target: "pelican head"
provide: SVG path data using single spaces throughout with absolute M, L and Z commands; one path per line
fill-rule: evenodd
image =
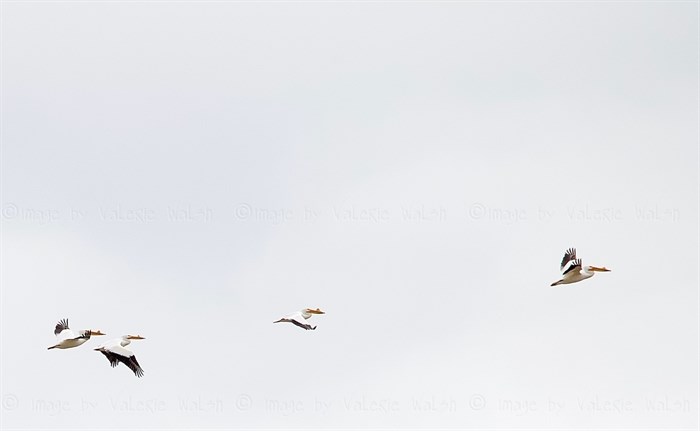
M 313 309 L 307 308 L 304 310 L 306 313 L 313 314 L 325 314 L 325 312 L 320 310 L 319 308 Z
M 601 267 L 589 266 L 587 267 L 588 271 L 597 272 L 609 272 L 612 270 L 605 268 L 607 267 Z
M 107 334 L 103 333 L 99 330 L 89 330 L 90 335 L 93 336 L 98 336 L 105 335 Z
M 139 335 L 127 335 L 125 338 L 128 340 L 140 340 L 145 339 L 145 338 Z

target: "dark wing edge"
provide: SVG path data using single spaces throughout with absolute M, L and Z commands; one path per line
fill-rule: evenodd
M 106 350 L 99 350 L 102 354 L 106 356 L 110 363 L 111 367 L 116 367 L 119 363 L 119 356 L 110 352 Z
M 581 259 L 574 259 L 571 264 L 563 273 L 563 275 L 564 275 L 572 271 L 577 269 L 580 270 L 582 266 L 582 262 Z
M 144 373 L 141 367 L 135 357 L 135 354 L 127 358 L 117 355 L 118 360 L 123 363 L 132 370 L 137 377 L 142 377 Z
M 576 249 L 574 248 L 569 248 L 565 253 L 564 257 L 563 257 L 560 265 L 560 269 L 562 270 L 566 267 L 567 263 L 573 260 L 576 260 Z
M 54 334 L 57 335 L 61 332 L 66 329 L 69 329 L 68 320 L 69 319 L 61 319 L 56 325 L 55 327 Z
M 316 328 L 311 326 L 311 325 L 299 322 L 293 319 L 291 321 L 293 324 L 306 330 L 312 330 Z

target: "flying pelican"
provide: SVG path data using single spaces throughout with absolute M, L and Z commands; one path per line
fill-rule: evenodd
M 306 308 L 297 312 L 284 317 L 272 323 L 289 322 L 306 330 L 315 330 L 317 326 L 312 326 L 305 321 L 310 318 L 315 314 L 326 314 L 318 308 L 314 309 Z
M 58 343 L 52 346 L 48 347 L 48 349 L 52 349 L 56 348 L 63 349 L 71 348 L 79 346 L 89 340 L 91 336 L 107 335 L 98 330 L 81 330 L 76 334 L 69 328 L 68 319 L 62 319 L 56 324 L 54 332 L 57 338 Z
M 133 352 L 124 347 L 131 343 L 131 340 L 141 340 L 146 338 L 136 335 L 125 335 L 120 338 L 114 339 L 99 346 L 95 351 L 99 351 L 107 357 L 112 367 L 116 367 L 121 362 L 131 369 L 137 377 L 142 377 L 144 373 Z
M 550 285 L 555 286 L 562 284 L 568 284 L 578 282 L 589 278 L 596 274 L 594 272 L 609 272 L 610 270 L 604 267 L 587 266 L 583 267 L 581 259 L 576 259 L 576 248 L 569 248 L 566 252 L 561 262 L 560 269 L 562 272 L 562 279 L 558 280 Z

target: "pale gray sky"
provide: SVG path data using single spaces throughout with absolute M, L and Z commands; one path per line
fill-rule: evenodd
M 696 429 L 698 414 L 698 4 L 689 2 L 550 3 L 294 2 L 286 3 L 180 2 L 2 2 L 2 354 L 2 427 L 6 429 L 201 429 L 491 428 Z M 115 369 L 94 349 L 99 339 L 70 350 L 45 350 L 54 343 L 53 325 L 66 316 L 74 328 L 102 329 L 109 337 L 135 332 L 147 338 L 131 344 L 146 374 L 139 380 L 123 365 Z M 585 263 L 609 266 L 613 271 L 574 285 L 551 290 L 564 249 L 575 245 Z M 270 322 L 301 307 L 321 307 L 328 314 L 312 318 L 316 332 Z

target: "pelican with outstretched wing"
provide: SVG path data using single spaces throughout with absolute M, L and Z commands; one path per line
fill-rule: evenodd
M 326 314 L 318 308 L 314 309 L 306 308 L 294 313 L 286 316 L 272 323 L 288 322 L 293 324 L 306 330 L 315 330 L 317 326 L 311 326 L 309 323 L 305 322 L 315 314 Z
M 124 347 L 131 343 L 131 340 L 141 340 L 146 338 L 136 335 L 125 335 L 120 338 L 112 340 L 93 350 L 100 352 L 107 357 L 112 367 L 116 367 L 121 362 L 131 369 L 137 377 L 142 377 L 144 373 L 133 352 Z
M 560 269 L 562 272 L 562 278 L 559 280 L 551 284 L 551 286 L 555 286 L 563 284 L 569 284 L 578 282 L 589 278 L 596 274 L 594 272 L 608 272 L 611 270 L 604 267 L 588 266 L 582 266 L 582 260 L 576 257 L 576 248 L 569 248 L 565 253 L 560 265 Z
M 88 329 L 75 332 L 69 328 L 68 319 L 62 319 L 56 324 L 54 333 L 58 341 L 55 345 L 48 347 L 48 349 L 52 349 L 56 348 L 61 349 L 66 349 L 80 346 L 91 338 L 91 336 L 107 335 L 98 330 L 92 330 Z

